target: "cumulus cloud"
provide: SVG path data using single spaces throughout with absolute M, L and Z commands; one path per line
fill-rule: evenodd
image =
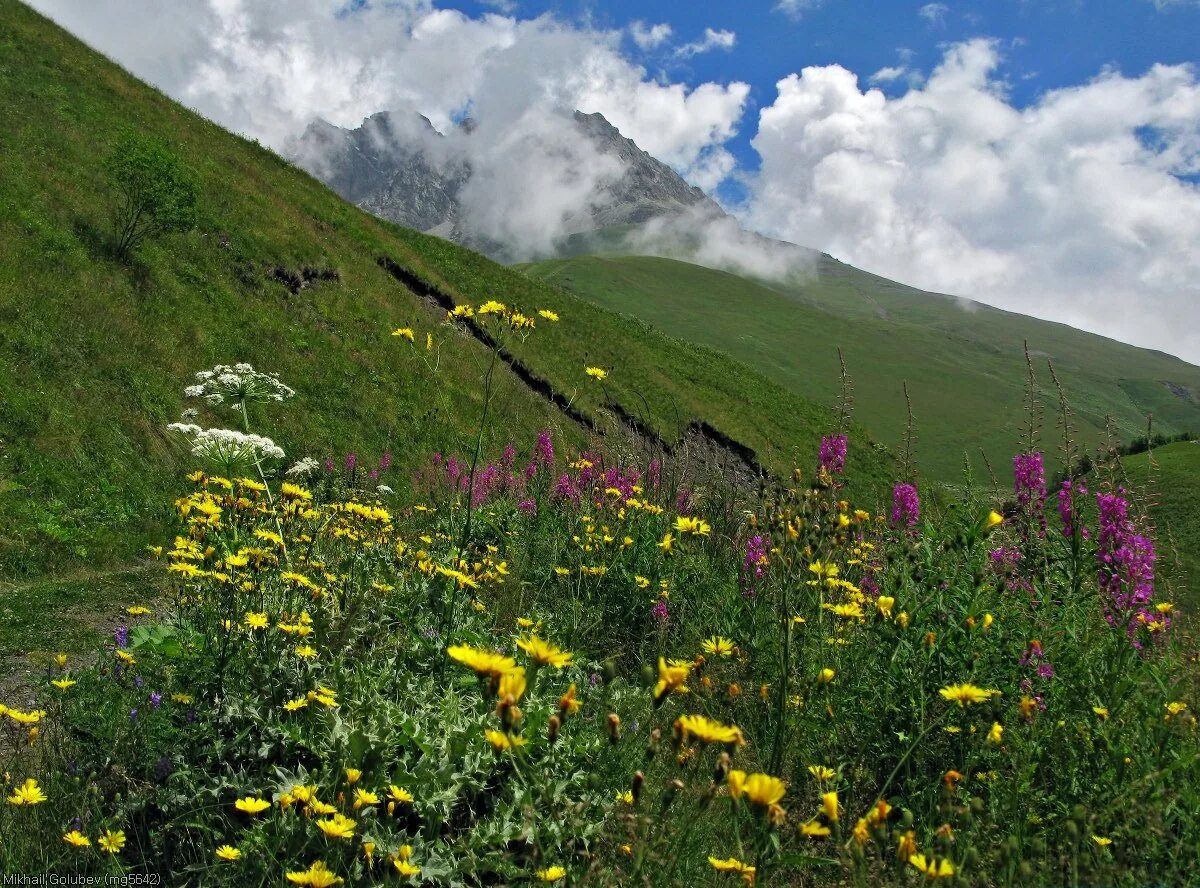
M 658 47 L 667 41 L 673 34 L 673 29 L 669 23 L 660 23 L 649 25 L 643 21 L 637 20 L 629 25 L 630 35 L 637 46 L 643 50 L 650 50 Z
M 780 81 L 776 101 L 762 109 L 753 145 L 763 159 L 746 210 L 746 222 L 764 232 L 823 250 L 871 271 L 928 289 L 973 297 L 1009 309 L 1057 320 L 1200 360 L 1200 188 L 1187 178 L 1200 173 L 1200 84 L 1192 67 L 1157 65 L 1136 78 L 1108 70 L 1083 85 L 1050 91 L 1025 109 L 1012 106 L 997 71 L 1001 60 L 996 42 L 977 40 L 950 47 L 925 84 L 891 100 L 877 89 L 861 89 L 853 73 L 837 65 L 807 68 Z
M 705 28 L 702 39 L 680 46 L 676 51 L 676 55 L 683 58 L 689 57 L 716 49 L 729 50 L 733 48 L 736 42 L 736 33 L 730 30 L 719 30 L 711 28 Z

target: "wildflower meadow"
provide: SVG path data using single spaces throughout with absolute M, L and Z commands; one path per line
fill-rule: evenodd
M 287 454 L 270 438 L 272 416 L 305 408 L 293 384 L 245 364 L 220 365 L 181 382 L 183 418 L 172 426 L 190 469 L 171 492 L 176 525 L 155 548 L 168 593 L 135 606 L 96 658 L 60 655 L 47 664 L 35 701 L 3 707 L 5 801 L 0 809 L 0 852 L 6 872 L 161 876 L 166 885 L 690 885 L 1195 885 L 1200 835 L 1200 734 L 1196 733 L 1195 656 L 1185 615 L 1155 588 L 1155 544 L 1139 503 L 1102 470 L 1049 487 L 1044 455 L 1031 447 L 1013 456 L 1013 489 L 928 489 L 904 459 L 889 490 L 855 487 L 845 467 L 857 442 L 835 427 L 794 476 L 728 492 L 716 478 L 688 475 L 673 454 L 599 440 L 591 450 L 566 453 L 551 431 L 488 453 L 498 356 L 509 343 L 571 318 L 493 301 L 457 308 L 445 322 L 486 331 L 493 358 L 480 382 L 479 434 L 459 453 L 431 453 L 415 476 L 392 479 L 390 455 Z M 399 328 L 381 347 L 431 354 L 434 331 Z M 620 368 L 580 366 L 580 384 L 604 387 Z

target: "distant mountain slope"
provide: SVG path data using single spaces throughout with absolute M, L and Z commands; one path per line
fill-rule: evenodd
M 462 206 L 463 192 L 473 173 L 469 140 L 478 138 L 469 119 L 448 136 L 438 132 L 424 116 L 378 112 L 353 129 L 340 128 L 322 120 L 313 121 L 286 152 L 299 166 L 314 174 L 350 202 L 386 220 L 442 236 L 504 259 L 514 245 L 498 243 L 472 225 Z M 646 153 L 598 113 L 573 112 L 574 130 L 593 150 L 619 164 L 619 171 L 582 210 L 564 221 L 562 231 L 565 235 L 609 227 L 643 223 L 653 219 L 692 211 L 719 218 L 725 212 L 701 190 L 686 183 L 673 169 Z
M 445 308 L 421 294 L 431 287 L 451 303 L 496 298 L 561 314 L 559 325 L 543 324 L 512 352 L 524 375 L 504 370 L 490 448 L 531 441 L 536 429 L 552 425 L 569 447 L 585 446 L 608 398 L 671 445 L 698 427 L 707 441 L 729 439 L 780 474 L 813 461 L 820 436 L 835 423 L 829 409 L 791 394 L 717 351 L 676 340 L 440 239 L 402 229 L 362 212 L 272 152 L 220 129 L 137 80 L 16 0 L 0 0 L 0 338 L 0 578 L 131 561 L 162 531 L 167 500 L 184 463 L 163 427 L 179 416 L 181 388 L 198 368 L 242 360 L 277 373 L 299 393 L 286 409 L 262 410 L 253 420 L 293 455 L 394 454 L 393 478 L 400 484 L 436 450 L 464 451 L 478 415 L 485 352 L 476 340 L 444 326 Z M 111 194 L 102 161 L 126 126 L 159 137 L 196 173 L 200 187 L 200 220 L 194 231 L 146 243 L 129 266 L 111 260 L 107 247 Z M 886 454 L 864 445 L 852 451 L 862 495 L 891 474 Z M 439 347 L 429 361 L 389 332 L 400 325 L 433 332 Z M 604 388 L 582 374 L 590 363 L 612 370 Z M 0 589 L 0 613 L 29 599 Z
M 823 256 L 817 260 L 810 276 L 778 284 L 663 258 L 620 256 L 577 256 L 523 267 L 532 278 L 565 286 L 601 305 L 634 316 L 669 334 L 717 348 L 753 364 L 778 383 L 803 396 L 833 402 L 840 345 L 853 378 L 857 415 L 880 439 L 893 445 L 901 440 L 907 416 L 901 383 L 908 380 L 917 425 L 919 462 L 930 474 L 950 481 L 960 476 L 964 450 L 982 475 L 981 447 L 1000 474 L 1017 444 L 1015 431 L 1023 421 L 1022 401 L 1027 375 L 1022 342 L 1029 341 L 1043 403 L 1058 405 L 1045 360 L 1051 359 L 1068 395 L 1080 439 L 1087 446 L 1105 440 L 1105 416 L 1111 416 L 1116 434 L 1124 440 L 1145 432 L 1146 413 L 1154 414 L 1155 428 L 1166 433 L 1200 429 L 1200 369 L 1164 354 L 1131 346 L 1068 327 L 897 284 Z M 1046 413 L 1043 437 L 1049 451 L 1057 440 L 1053 412 Z

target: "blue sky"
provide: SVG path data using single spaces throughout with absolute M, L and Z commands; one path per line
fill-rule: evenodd
M 655 50 L 643 51 L 626 35 L 623 49 L 655 76 L 691 84 L 739 80 L 751 84 L 746 120 L 751 120 L 760 106 L 774 102 L 776 81 L 805 67 L 838 64 L 865 77 L 883 68 L 902 66 L 926 74 L 940 62 L 945 45 L 983 36 L 1000 40 L 1004 57 L 1000 75 L 1006 80 L 1012 105 L 1025 108 L 1047 90 L 1080 84 L 1111 68 L 1135 77 L 1155 64 L 1200 63 L 1200 2 L 1137 0 L 982 0 L 944 3 L 894 2 L 853 3 L 848 0 L 822 0 L 791 16 L 778 9 L 775 0 L 663 2 L 560 0 L 524 0 L 502 8 L 522 19 L 547 14 L 600 29 L 623 30 L 635 21 L 670 24 L 673 32 L 670 42 Z M 700 40 L 706 28 L 733 31 L 737 39 L 730 50 L 715 49 L 683 59 L 672 56 L 679 44 Z M 744 125 L 728 146 L 744 169 L 757 169 L 759 159 L 748 143 L 755 129 Z M 438 1 L 438 5 L 478 16 L 497 11 L 497 3 Z M 906 79 L 874 84 L 892 97 L 907 90 Z

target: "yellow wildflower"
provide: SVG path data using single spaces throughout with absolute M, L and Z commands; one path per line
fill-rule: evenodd
M 271 803 L 263 799 L 251 796 L 247 796 L 236 801 L 234 807 L 239 811 L 253 816 L 262 812 L 270 807 Z
M 535 872 L 535 877 L 542 882 L 553 882 L 561 880 L 566 876 L 566 872 L 565 868 L 559 865 L 555 865 Z
M 585 367 L 585 373 L 586 375 L 599 381 L 605 380 L 608 376 L 608 372 L 601 368 L 597 367 Z
M 331 888 L 342 883 L 343 879 L 333 874 L 323 862 L 318 860 L 313 862 L 306 871 L 287 872 L 286 877 L 289 882 L 309 888 Z
M 957 702 L 962 708 L 967 705 L 985 702 L 995 696 L 1000 695 L 1000 691 L 992 689 L 985 689 L 966 683 L 943 687 L 939 692 L 942 697 L 948 701 Z
M 331 818 L 316 821 L 317 827 L 329 838 L 349 839 L 353 837 L 356 824 L 354 820 L 336 812 Z
M 26 779 L 22 785 L 16 788 L 13 795 L 8 797 L 8 802 L 16 806 L 30 806 L 38 804 L 47 800 L 47 796 L 42 791 L 35 778 L 30 777 Z
M 573 654 L 563 651 L 554 645 L 540 638 L 536 635 L 532 634 L 517 640 L 516 645 L 540 665 L 549 665 L 555 668 L 561 668 L 571 665 L 573 658 Z
M 702 649 L 707 653 L 724 657 L 730 657 L 734 650 L 734 645 L 731 640 L 721 636 L 713 636 L 702 643 Z
M 675 728 L 685 744 L 690 738 L 694 738 L 704 743 L 744 745 L 745 740 L 741 730 L 735 726 L 728 726 L 701 715 L 685 715 L 679 717 L 675 723 Z
M 77 830 L 71 830 L 63 835 L 64 842 L 75 847 L 87 847 L 91 845 L 90 841 L 87 837 Z
M 242 852 L 238 849 L 227 844 L 218 848 L 215 853 L 219 859 L 227 861 L 236 861 L 242 856 Z
M 98 838 L 98 844 L 104 851 L 112 855 L 117 854 L 124 846 L 126 841 L 126 837 L 123 831 L 119 830 L 115 831 L 106 829 L 104 833 Z
M 487 674 L 498 678 L 516 667 L 516 662 L 512 658 L 496 652 L 471 647 L 467 645 L 455 645 L 447 648 L 448 655 L 454 660 L 481 674 Z

